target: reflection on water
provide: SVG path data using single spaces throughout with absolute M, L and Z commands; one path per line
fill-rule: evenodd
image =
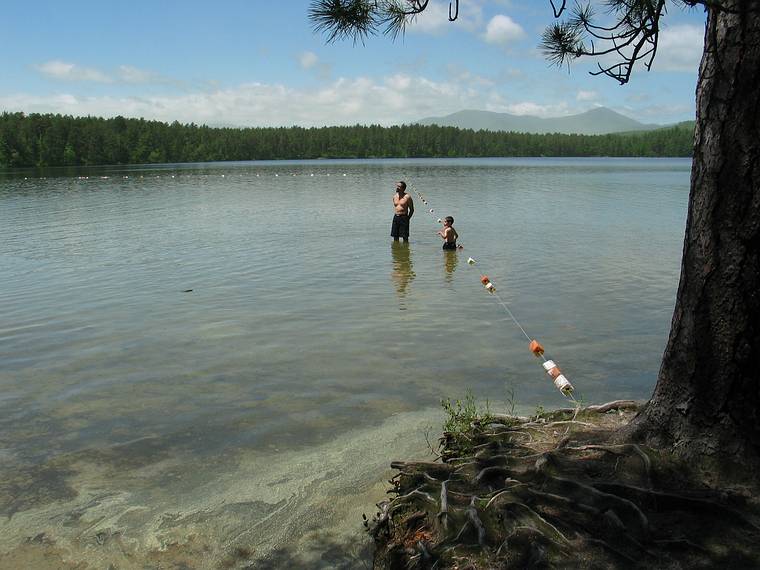
M 406 303 L 407 289 L 416 276 L 413 270 L 412 258 L 410 245 L 408 241 L 394 241 L 391 242 L 392 266 L 391 278 L 394 282 L 397 294 L 399 298 L 399 306 L 400 310 L 406 310 Z
M 0 173 L 0 568 L 62 568 L 64 564 L 36 562 L 57 547 L 67 560 L 88 560 L 93 567 L 133 568 L 136 558 L 193 552 L 188 567 L 219 567 L 234 548 L 259 559 L 279 550 L 295 561 L 308 549 L 295 538 L 327 529 L 339 535 L 317 543 L 337 544 L 360 527 L 361 513 L 384 495 L 383 481 L 388 461 L 422 450 L 410 438 L 422 435 L 420 415 L 446 397 L 461 397 L 467 389 L 497 406 L 507 380 L 527 407 L 565 405 L 519 333 L 477 281 L 481 271 L 491 277 L 521 322 L 560 362 L 585 402 L 646 397 L 654 384 L 673 309 L 684 229 L 690 162 L 685 160 L 474 159 L 470 160 L 329 161 L 100 168 L 83 177 Z M 431 219 L 419 219 L 414 244 L 393 241 L 387 255 L 387 187 L 403 176 L 456 216 L 467 239 L 467 252 L 443 251 Z M 352 195 L 341 210 L 323 199 L 326 191 Z M 458 350 L 443 350 L 451 324 L 456 323 Z M 154 558 L 154 564 L 180 568 L 185 562 L 177 558 Z M 458 255 L 474 256 L 478 265 L 459 264 Z M 322 558 L 322 568 L 340 567 Z M 439 430 L 440 417 L 428 422 Z
M 458 262 L 458 250 L 442 250 L 444 263 L 445 275 L 445 280 L 447 283 L 451 283 L 453 278 L 453 274 L 457 266 Z

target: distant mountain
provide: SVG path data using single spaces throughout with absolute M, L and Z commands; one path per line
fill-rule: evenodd
M 695 123 L 694 119 L 689 121 L 684 121 L 672 124 L 657 127 L 653 130 L 657 131 L 662 130 L 671 130 L 684 131 L 693 133 L 695 129 Z M 647 131 L 637 130 L 635 131 L 630 131 L 615 133 L 615 134 L 624 136 L 629 135 L 635 136 L 644 134 L 652 130 Z
M 472 110 L 464 110 L 442 117 L 431 117 L 422 119 L 416 122 L 422 125 L 450 126 L 465 129 L 499 131 L 508 131 L 528 133 L 540 133 L 587 134 L 587 135 L 650 130 L 659 128 L 663 125 L 644 124 L 604 107 L 598 107 L 580 114 L 553 118 L 541 118 L 533 116 Z

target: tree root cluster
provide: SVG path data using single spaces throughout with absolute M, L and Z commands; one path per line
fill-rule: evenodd
M 390 480 L 389 499 L 378 504 L 379 511 L 364 523 L 376 543 L 375 568 L 401 569 L 562 568 L 760 568 L 760 505 L 750 489 L 711 489 L 698 479 L 693 470 L 664 453 L 629 442 L 615 442 L 613 435 L 635 414 L 636 405 L 628 400 L 580 409 L 560 410 L 534 418 L 490 417 L 488 423 L 474 422 L 464 439 L 442 434 L 439 462 L 394 462 L 391 466 L 399 472 Z

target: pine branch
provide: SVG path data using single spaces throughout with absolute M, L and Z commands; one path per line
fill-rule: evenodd
M 642 61 L 646 69 L 650 69 L 657 51 L 659 32 L 659 21 L 665 11 L 665 0 L 606 0 L 607 15 L 614 21 L 612 25 L 599 25 L 590 4 L 576 4 L 570 16 L 564 21 L 548 27 L 542 36 L 540 48 L 551 63 L 559 66 L 569 64 L 570 60 L 585 56 L 597 57 L 615 53 L 619 60 L 605 67 L 598 63 L 599 70 L 590 75 L 606 75 L 623 84 L 628 82 L 636 62 Z M 600 40 L 611 47 L 596 47 L 594 40 Z M 584 43 L 586 39 L 590 40 L 588 49 Z

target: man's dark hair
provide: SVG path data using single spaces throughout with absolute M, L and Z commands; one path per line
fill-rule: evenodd
M 454 218 L 451 216 L 446 216 L 445 220 L 452 224 L 454 223 Z
M 406 189 L 406 183 L 403 181 L 399 181 L 398 183 L 405 192 Z

